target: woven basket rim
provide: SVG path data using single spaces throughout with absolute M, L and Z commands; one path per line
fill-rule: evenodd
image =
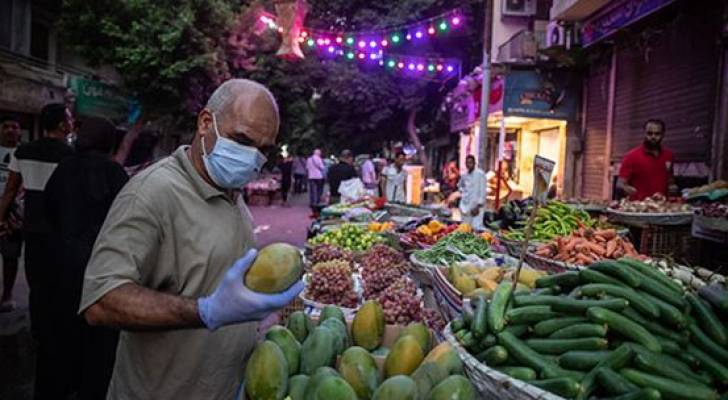
M 580 270 L 586 268 L 584 265 L 578 264 L 573 264 L 560 261 L 538 255 L 533 252 L 529 251 L 526 253 L 526 257 L 532 258 L 540 262 L 550 264 L 569 270 Z

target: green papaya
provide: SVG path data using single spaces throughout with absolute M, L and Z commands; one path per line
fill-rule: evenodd
M 349 385 L 347 381 L 340 377 L 336 376 L 326 376 L 318 382 L 311 397 L 305 400 L 359 400 L 353 388 Z
M 447 371 L 448 375 L 453 374 L 462 374 L 464 370 L 462 361 L 454 348 L 447 342 L 442 342 L 437 346 L 427 355 L 423 361 L 423 363 L 432 362 L 436 363 L 446 371 Z
M 384 335 L 385 323 L 384 314 L 381 305 L 375 301 L 367 301 L 357 312 L 352 323 L 352 336 L 355 345 L 360 346 L 370 351 L 374 350 L 381 345 Z
M 429 400 L 477 400 L 477 391 L 473 384 L 465 377 L 461 375 L 451 375 L 436 386 L 432 390 L 428 395 L 426 399 Z
M 315 370 L 315 372 L 311 375 L 309 380 L 306 385 L 304 393 L 304 400 L 312 399 L 318 386 L 323 379 L 330 376 L 339 377 L 339 373 L 334 369 L 330 367 L 326 366 L 327 367 L 321 367 Z
M 245 389 L 248 400 L 281 400 L 285 398 L 287 392 L 288 382 L 288 366 L 284 355 L 279 346 L 273 342 L 267 340 L 258 344 L 252 354 L 248 362 L 245 373 Z
M 304 400 L 304 398 L 306 387 L 311 377 L 304 375 L 297 375 L 289 378 L 288 393 L 288 397 L 290 397 L 290 400 Z
M 403 375 L 397 375 L 386 380 L 382 384 L 375 392 L 372 398 L 374 400 L 414 400 L 418 399 L 417 392 L 417 387 L 414 381 L 410 377 Z
M 431 390 L 446 378 L 448 377 L 448 372 L 438 364 L 434 362 L 423 362 L 415 371 L 411 376 L 417 385 L 418 395 L 418 399 L 424 399 Z
M 310 375 L 318 368 L 324 366 L 333 366 L 337 354 L 335 345 L 336 335 L 331 329 L 324 327 L 317 327 L 307 338 L 304 342 L 301 349 L 301 365 L 300 369 L 301 373 Z
M 332 305 L 326 305 L 322 310 L 319 319 L 319 325 L 326 320 L 330 318 L 335 318 L 341 321 L 346 326 L 346 320 L 343 311 L 339 307 Z
M 390 352 L 386 357 L 384 367 L 385 377 L 389 377 L 401 374 L 405 375 L 409 375 L 414 372 L 421 363 L 424 357 L 422 349 L 417 340 L 411 334 L 398 339 L 393 346 Z
M 374 392 L 381 382 L 381 378 L 375 361 L 371 354 L 365 349 L 361 347 L 355 346 L 346 350 L 342 355 L 339 364 L 338 370 L 341 375 L 352 387 L 360 399 L 370 399 Z
M 296 340 L 293 334 L 287 329 L 279 325 L 273 325 L 266 334 L 266 340 L 270 340 L 280 347 L 286 359 L 290 376 L 296 375 L 299 372 L 301 347 L 300 343 Z
M 427 354 L 431 349 L 431 335 L 430 331 L 424 323 L 420 322 L 413 322 L 406 326 L 400 334 L 399 337 L 402 337 L 408 335 L 412 335 L 418 342 L 422 348 L 423 354 Z
M 322 322 L 321 326 L 329 329 L 336 334 L 335 345 L 336 343 L 336 351 L 337 355 L 341 354 L 344 350 L 350 346 L 348 334 L 346 325 L 342 324 L 338 319 L 330 318 Z
M 289 317 L 287 323 L 287 327 L 293 334 L 300 343 L 304 343 L 303 342 L 306 338 L 313 330 L 314 326 L 309 316 L 302 311 L 294 311 Z

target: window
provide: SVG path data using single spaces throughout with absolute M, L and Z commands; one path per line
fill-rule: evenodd
M 30 53 L 32 57 L 48 61 L 49 55 L 49 40 L 50 34 L 48 26 L 34 21 L 31 25 L 31 44 Z

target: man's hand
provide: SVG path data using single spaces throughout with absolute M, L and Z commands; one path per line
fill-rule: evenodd
M 626 193 L 631 196 L 637 192 L 637 189 L 634 187 L 630 185 L 624 185 L 622 188 L 625 192 Z
M 293 300 L 303 289 L 303 283 L 299 281 L 284 292 L 272 295 L 257 293 L 245 287 L 244 282 L 245 273 L 255 260 L 257 252 L 251 249 L 245 256 L 237 261 L 226 273 L 222 281 L 214 292 L 210 296 L 198 299 L 198 306 L 200 318 L 208 329 L 214 330 L 222 326 L 243 322 L 261 320 L 272 312 L 285 306 Z
M 675 184 L 673 183 L 668 186 L 668 195 L 671 196 L 679 196 L 680 194 L 679 187 Z

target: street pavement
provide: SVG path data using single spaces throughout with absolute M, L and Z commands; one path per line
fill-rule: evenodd
M 0 400 L 31 400 L 34 371 L 34 342 L 30 336 L 27 304 L 28 300 L 28 287 L 23 271 L 21 258 L 21 265 L 14 291 L 14 298 L 19 308 L 13 313 L 0 313 Z M 285 242 L 302 247 L 306 239 L 307 229 L 311 222 L 307 195 L 303 194 L 290 197 L 290 206 L 284 208 L 278 198 L 273 205 L 248 206 L 254 221 L 257 247 L 260 248 L 273 242 Z M 270 321 L 265 321 L 262 325 L 267 326 L 275 323 L 278 319 L 271 315 Z

